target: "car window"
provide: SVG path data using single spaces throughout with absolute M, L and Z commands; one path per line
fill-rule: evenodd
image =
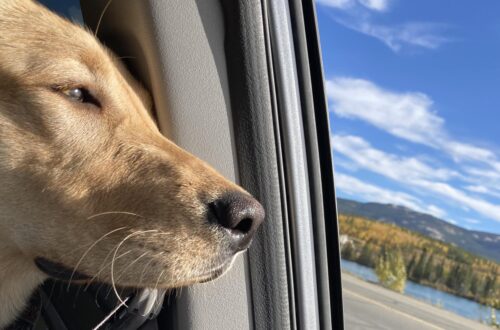
M 56 0 L 40 0 L 39 2 L 46 6 L 52 10 L 69 19 L 79 24 L 83 24 L 83 19 L 80 7 L 80 0 L 68 0 L 64 1 Z
M 500 290 L 500 138 L 498 128 L 500 99 L 499 28 L 497 16 L 500 6 L 496 1 L 486 1 L 478 8 L 473 2 L 377 0 L 316 0 L 328 99 L 338 203 L 346 328 L 363 329 L 375 326 L 388 329 L 457 328 L 477 329 L 483 326 L 499 326 Z

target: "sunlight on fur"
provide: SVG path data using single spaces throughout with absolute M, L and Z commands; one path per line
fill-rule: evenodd
M 99 43 L 91 33 L 54 14 L 35 2 L 27 0 L 1 0 L 0 5 L 0 178 L 0 196 L 2 203 L 0 221 L 0 329 L 10 324 L 23 309 L 32 292 L 57 269 L 68 283 L 72 281 L 89 285 L 95 281 L 111 284 L 115 294 L 119 297 L 118 287 L 175 288 L 215 278 L 229 268 L 235 254 L 248 246 L 250 237 L 234 248 L 235 233 L 240 227 L 209 221 L 210 205 L 228 194 L 238 194 L 249 205 L 242 211 L 251 213 L 254 221 L 251 228 L 241 235 L 251 236 L 263 219 L 263 209 L 244 190 L 224 178 L 208 165 L 180 148 L 161 135 L 148 112 L 152 108 L 151 99 L 139 83 L 133 79 L 114 55 Z M 216 218 L 225 217 L 216 209 Z M 228 213 L 240 214 L 231 208 Z

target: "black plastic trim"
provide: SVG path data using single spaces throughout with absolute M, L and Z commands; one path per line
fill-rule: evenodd
M 330 299 L 329 276 L 327 258 L 327 247 L 325 231 L 325 222 L 324 205 L 321 176 L 321 168 L 317 136 L 317 127 L 316 118 L 314 110 L 314 92 L 312 88 L 311 76 L 304 17 L 302 9 L 302 1 L 296 0 L 290 0 L 291 23 L 293 32 L 296 57 L 298 79 L 301 102 L 302 114 L 304 125 L 304 135 L 305 139 L 311 200 L 311 207 L 314 235 L 316 266 L 316 271 L 318 290 L 318 303 L 320 323 L 321 329 L 332 329 Z
M 332 325 L 334 329 L 344 329 L 344 324 L 340 261 L 339 234 L 336 197 L 334 185 L 334 176 L 331 146 L 330 143 L 330 128 L 327 101 L 324 84 L 323 68 L 316 14 L 315 5 L 313 0 L 302 0 L 302 7 L 304 18 L 304 23 L 309 60 L 309 64 L 314 104 L 314 112 L 316 120 L 316 127 L 318 148 L 320 160 L 324 213 L 327 254 L 329 276 L 330 298 L 330 304 L 332 319 Z
M 262 3 L 258 0 L 221 0 L 225 19 L 225 46 L 236 151 L 238 162 L 240 183 L 262 203 L 266 211 L 266 220 L 249 250 L 250 272 L 252 290 L 254 329 L 290 329 L 289 288 L 283 226 L 284 206 L 278 158 L 279 145 L 275 137 L 277 129 L 273 114 L 272 101 L 269 86 L 270 79 L 266 51 Z

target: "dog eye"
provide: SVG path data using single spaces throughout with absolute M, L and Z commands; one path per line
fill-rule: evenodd
M 65 91 L 64 90 L 64 94 L 65 94 L 71 98 L 72 98 L 78 101 L 83 102 L 83 93 L 82 89 L 78 88 L 73 88 Z
M 87 103 L 92 104 L 98 107 L 100 107 L 101 106 L 99 101 L 85 88 L 68 88 L 70 89 L 65 89 L 61 92 L 71 99 L 77 102 L 83 103 Z

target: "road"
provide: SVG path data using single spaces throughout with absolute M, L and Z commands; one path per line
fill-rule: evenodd
M 491 328 L 474 321 L 425 303 L 410 297 L 388 290 L 377 285 L 360 280 L 351 275 L 344 273 L 342 274 L 345 326 L 346 330 L 359 329 L 397 329 L 412 330 L 443 329 L 450 330 L 454 329 L 461 330 L 468 329 L 481 330 L 479 329 L 491 330 Z

